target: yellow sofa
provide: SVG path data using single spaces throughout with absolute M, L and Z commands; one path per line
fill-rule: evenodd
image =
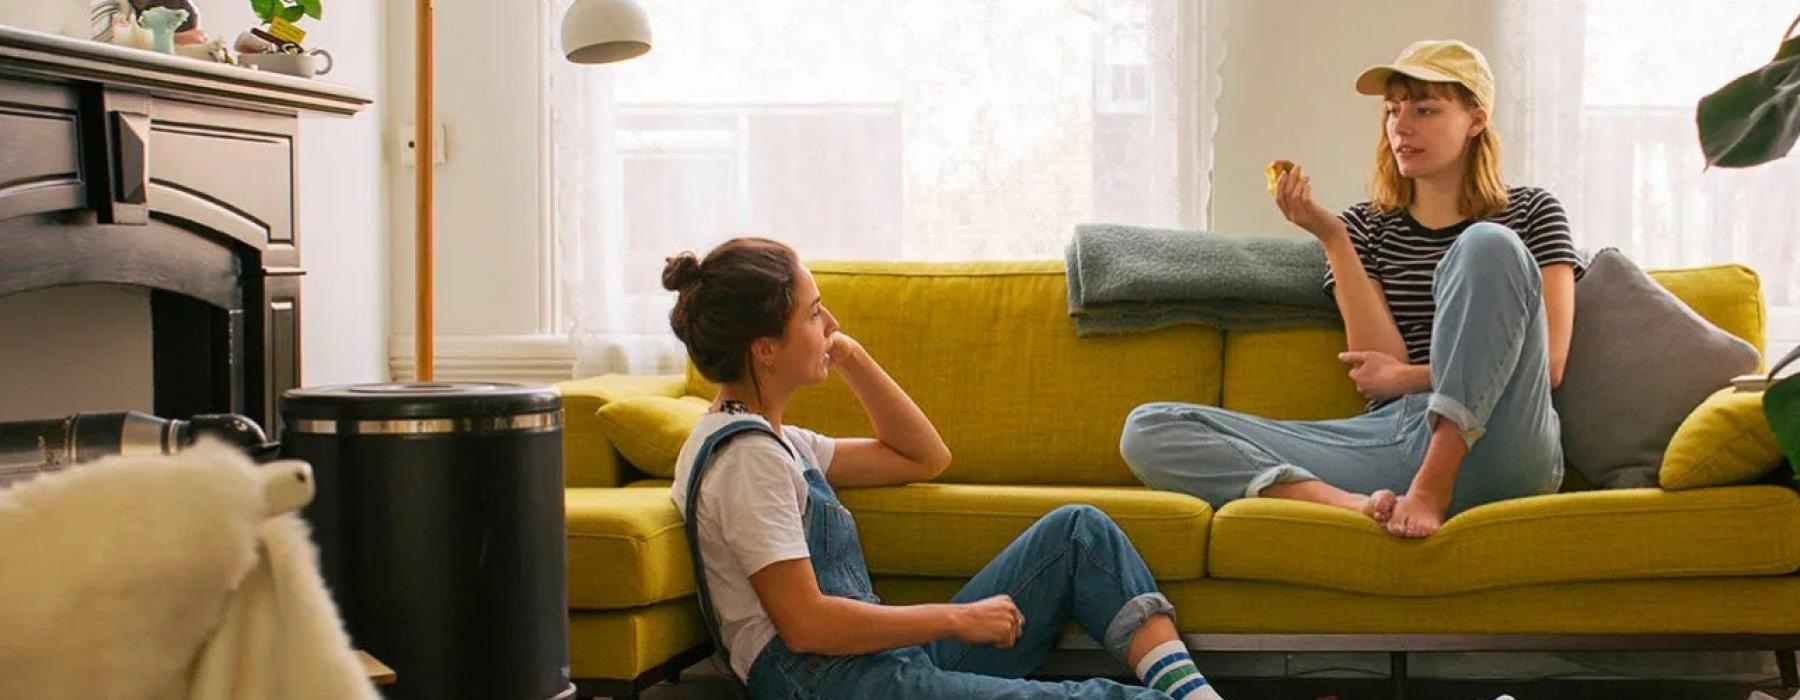
M 1218 510 L 1185 495 L 1149 491 L 1138 485 L 1117 452 L 1121 425 L 1134 405 L 1164 400 L 1204 403 L 1280 418 L 1309 419 L 1353 416 L 1363 404 L 1334 355 L 1344 344 L 1342 331 L 1319 329 L 1231 332 L 1192 326 L 1114 337 L 1077 338 L 1067 312 L 1065 279 L 1060 262 L 870 263 L 813 263 L 825 303 L 931 416 L 956 456 L 953 466 L 934 483 L 845 491 L 841 495 L 857 519 L 878 593 L 891 603 L 942 601 L 1038 516 L 1063 503 L 1091 503 L 1107 511 L 1131 537 L 1179 611 L 1179 627 L 1194 646 L 1216 649 L 1748 648 L 1791 651 L 1800 640 L 1800 497 L 1786 487 L 1759 485 L 1667 492 L 1660 490 L 1586 491 L 1573 484 L 1561 494 L 1493 504 L 1465 512 L 1424 542 L 1395 539 L 1350 511 L 1291 501 L 1244 499 Z M 712 391 L 691 370 L 686 376 L 604 376 L 564 382 L 571 660 L 584 694 L 626 694 L 707 653 L 683 528 L 667 492 L 675 455 Z M 1656 272 L 1656 279 L 1711 321 L 1762 349 L 1765 313 L 1755 273 L 1738 265 Z M 787 420 L 832 435 L 869 435 L 869 426 L 844 383 L 835 379 L 796 398 Z

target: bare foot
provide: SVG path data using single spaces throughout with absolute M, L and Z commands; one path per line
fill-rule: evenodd
M 1395 509 L 1397 498 L 1391 490 L 1378 490 L 1363 498 L 1363 503 L 1356 509 L 1382 525 L 1388 523 Z
M 1424 538 L 1436 532 L 1443 524 L 1446 507 L 1432 502 L 1428 499 L 1410 494 L 1398 499 L 1391 516 L 1386 525 L 1390 533 L 1399 537 L 1415 539 Z

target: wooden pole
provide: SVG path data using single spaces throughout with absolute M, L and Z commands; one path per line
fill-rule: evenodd
M 433 339 L 434 299 L 434 171 L 435 167 L 434 90 L 434 0 L 417 0 L 417 58 L 415 163 L 416 171 L 416 340 L 415 377 L 417 381 L 432 381 L 434 377 Z

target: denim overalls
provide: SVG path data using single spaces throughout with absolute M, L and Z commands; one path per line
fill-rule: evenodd
M 1037 668 L 1072 616 L 1119 657 L 1132 634 L 1153 614 L 1174 614 L 1171 604 L 1156 590 L 1147 568 L 1116 525 L 1096 508 L 1072 505 L 1051 512 L 1010 545 L 952 600 L 963 603 L 1007 592 L 1028 621 L 1023 634 L 1012 649 L 965 644 L 954 639 L 853 657 L 792 653 L 778 635 L 768 643 L 752 664 L 746 684 L 752 698 L 1165 698 L 1164 693 L 1103 679 L 1055 683 L 1019 679 Z M 825 594 L 877 604 L 852 514 L 840 503 L 818 468 L 802 463 L 809 496 L 803 514 L 808 550 L 819 588 Z M 686 493 L 688 531 L 703 615 L 719 649 L 724 650 L 700 558 L 697 535 L 698 493 L 711 456 L 728 440 L 751 431 L 774 437 L 768 425 L 747 419 L 719 428 L 698 450 Z

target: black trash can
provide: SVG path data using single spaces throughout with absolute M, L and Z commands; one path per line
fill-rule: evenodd
M 414 383 L 292 389 L 282 398 L 283 453 L 312 463 L 318 493 L 302 514 L 313 524 L 323 574 L 355 644 L 395 670 L 397 682 L 382 689 L 389 698 L 468 698 L 527 700 L 574 697 L 568 669 L 566 588 L 560 396 L 551 388 L 489 383 Z

